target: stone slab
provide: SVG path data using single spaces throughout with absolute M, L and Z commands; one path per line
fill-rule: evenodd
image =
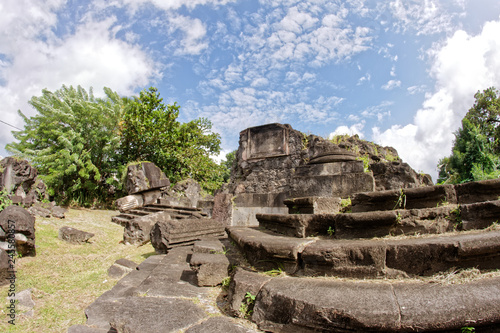
M 263 285 L 272 279 L 271 277 L 242 269 L 241 267 L 237 267 L 232 275 L 228 291 L 229 309 L 230 314 L 236 317 L 243 317 L 244 315 L 240 310 L 245 298 L 247 292 L 253 295 L 257 295 Z
M 281 269 L 287 272 L 292 273 L 299 270 L 298 255 L 309 242 L 312 242 L 309 240 L 282 236 L 274 233 L 266 233 L 254 228 L 228 227 L 227 230 L 229 237 L 235 242 L 245 255 L 248 261 L 254 266 L 265 271 L 275 269 Z
M 500 278 L 483 279 L 456 285 L 443 285 L 405 282 L 385 283 L 361 281 L 357 282 L 317 279 L 289 278 L 274 278 L 263 286 L 257 296 L 252 318 L 258 325 L 260 329 L 276 332 L 420 332 L 440 331 L 454 332 L 465 326 L 474 326 L 478 332 L 494 332 L 493 327 L 500 328 L 500 318 L 498 314 L 500 310 Z
M 351 196 L 355 193 L 373 191 L 375 188 L 375 184 L 374 179 L 371 173 L 347 173 L 349 174 L 337 175 L 314 176 L 314 175 L 299 177 L 294 177 L 293 182 L 293 189 L 291 192 L 291 197 L 321 196 L 326 197 L 347 197 Z
M 360 278 L 374 278 L 386 276 L 385 268 L 386 254 L 386 244 L 382 241 L 358 240 L 349 241 L 341 240 L 337 241 L 323 240 L 319 240 L 307 246 L 301 254 L 305 274 L 315 276 L 336 276 Z
M 62 226 L 59 230 L 58 238 L 72 244 L 80 244 L 87 243 L 94 235 L 95 234 L 79 230 L 78 229 L 66 226 Z
M 198 253 L 194 253 L 191 257 L 190 263 L 191 267 L 196 273 L 196 277 L 197 285 L 201 287 L 204 286 L 215 286 L 221 284 L 222 280 L 228 276 L 229 261 L 225 255 L 223 254 Z
M 214 254 L 219 253 L 223 253 L 224 251 L 224 247 L 221 241 L 217 240 L 202 240 L 200 241 L 196 241 L 193 246 L 193 252 L 196 253 L 210 253 Z
M 186 330 L 185 333 L 252 333 L 257 331 L 252 329 L 246 328 L 236 323 L 233 319 L 227 317 L 219 316 L 217 317 L 213 317 L 206 320 L 201 323 Z
M 288 214 L 336 214 L 340 211 L 341 201 L 341 197 L 318 197 L 314 196 L 312 197 L 292 198 L 284 200 L 284 204 L 288 207 Z
M 327 176 L 340 175 L 354 173 L 364 173 L 363 161 L 344 161 L 342 162 L 330 163 L 312 164 L 296 167 L 294 175 L 298 177 L 319 176 Z
M 371 284 L 365 283 L 349 283 L 324 280 L 285 278 L 275 278 L 263 286 L 257 297 L 252 318 L 258 325 L 260 329 L 275 332 L 311 332 L 315 331 L 332 332 L 342 332 L 353 331 L 357 332 L 370 331 L 390 332 L 398 328 L 399 314 L 399 308 L 395 300 L 391 285 L 378 283 Z
M 333 228 L 335 221 L 335 214 L 290 214 L 286 215 L 280 214 L 257 214 L 257 218 L 260 227 L 291 237 L 304 238 L 319 235 L 326 235 L 330 226 Z
M 194 219 L 168 220 L 158 221 L 151 230 L 150 235 L 151 242 L 157 254 L 166 253 L 172 248 L 176 246 L 191 245 L 196 241 L 206 238 L 223 236 L 225 234 L 223 222 L 212 219 L 205 218 L 203 219 Z
M 500 196 L 500 179 L 495 179 L 473 182 L 455 185 L 455 189 L 457 197 L 458 203 L 462 205 L 476 202 L 498 200 Z
M 110 319 L 110 326 L 120 332 L 148 332 L 152 333 L 175 332 L 185 329 L 201 320 L 207 316 L 204 311 L 190 300 L 181 299 L 150 297 L 132 297 L 123 300 L 116 308 Z M 169 314 L 166 316 L 161 314 Z
M 495 201 L 490 201 L 474 203 L 470 204 L 460 205 L 459 212 L 463 230 L 468 230 L 485 228 L 489 227 L 492 223 L 496 222 L 500 222 L 500 200 L 493 200 Z

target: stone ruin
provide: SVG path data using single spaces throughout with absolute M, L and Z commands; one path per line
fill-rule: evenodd
M 210 201 L 201 195 L 201 186 L 192 179 L 187 179 L 170 188 L 170 182 L 163 172 L 151 162 L 143 162 L 128 166 L 126 182 L 129 195 L 125 197 L 118 199 L 116 203 L 121 213 L 113 217 L 111 221 L 124 227 L 123 242 L 127 244 L 144 244 L 151 241 L 157 253 L 165 253 L 173 247 L 192 244 L 201 237 L 218 236 L 224 235 L 224 225 L 218 221 L 210 219 L 211 209 L 207 212 L 206 206 L 210 207 Z
M 43 181 L 39 178 L 37 169 L 30 164 L 27 160 L 14 157 L 6 157 L 0 161 L 0 190 L 6 194 L 5 199 L 8 199 L 12 204 L 24 207 L 34 216 L 64 218 L 65 209 L 55 204 L 55 202 L 48 202 L 49 197 L 46 186 Z
M 358 152 L 341 143 L 335 145 L 315 136 L 304 136 L 287 125 L 273 124 L 245 130 L 241 133 L 240 146 L 229 186 L 214 198 L 213 220 L 203 216 L 198 219 L 172 219 L 169 210 L 151 230 L 162 228 L 158 242 L 151 240 L 159 254 L 146 259 L 86 309 L 87 323 L 71 327 L 68 332 L 212 332 L 386 332 L 456 332 L 465 327 L 473 327 L 479 332 L 497 332 L 500 328 L 500 276 L 494 273 L 500 269 L 500 179 L 456 185 L 432 186 L 428 176 L 419 175 L 401 161 L 391 148 L 375 146 L 380 154 L 363 153 L 372 169 L 368 173 Z M 469 269 L 492 274 L 455 283 L 437 283 L 427 278 Z M 211 286 L 226 284 L 230 280 L 227 293 L 218 303 L 219 310 L 210 305 Z M 227 237 L 202 235 L 215 222 L 226 225 Z M 244 327 L 238 318 L 250 319 L 258 328 Z M 382 148 L 390 152 L 391 158 L 381 154 Z
M 288 209 L 284 199 L 312 196 L 346 198 L 355 193 L 368 191 L 418 187 L 424 185 L 433 185 L 430 176 L 417 174 L 408 164 L 402 162 L 394 148 L 381 146 L 361 140 L 356 136 L 345 140 L 337 144 L 314 135 L 306 135 L 294 129 L 289 125 L 271 124 L 243 130 L 240 134 L 239 147 L 236 154 L 236 162 L 232 169 L 230 185 L 215 199 L 214 216 L 224 221 L 226 225 L 241 226 L 259 225 L 254 215 L 258 213 L 286 213 Z M 370 170 L 363 164 L 368 162 Z

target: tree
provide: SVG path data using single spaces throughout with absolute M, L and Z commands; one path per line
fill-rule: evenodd
M 55 92 L 44 89 L 40 97 L 33 97 L 29 102 L 39 113 L 29 119 L 22 112 L 18 111 L 25 122 L 24 130 L 12 133 L 18 141 L 7 145 L 7 150 L 19 156 L 26 158 L 38 169 L 40 176 L 48 186 L 49 192 L 59 202 L 67 204 L 74 203 L 86 206 L 96 201 L 103 202 L 113 198 L 109 194 L 111 184 L 118 185 L 116 178 L 117 169 L 121 162 L 116 153 L 120 143 L 118 127 L 125 101 L 108 88 L 104 88 L 106 99 L 94 98 L 92 88 L 87 92 L 81 87 L 64 86 Z
M 171 105 L 165 105 L 156 88 L 151 87 L 147 90 L 141 91 L 139 97 L 134 97 L 127 105 L 120 125 L 122 138 L 121 149 L 123 156 L 127 161 L 151 161 L 163 170 L 169 179 L 174 182 L 187 178 L 192 178 L 200 183 L 205 190 L 212 191 L 220 187 L 223 181 L 223 168 L 212 160 L 211 156 L 218 154 L 220 150 L 220 135 L 211 132 L 212 125 L 210 121 L 204 118 L 196 119 L 186 123 L 177 122 L 180 107 L 175 103 Z
M 236 158 L 236 154 L 237 150 L 235 150 L 225 155 L 226 159 L 222 161 L 221 160 L 221 165 L 222 165 L 224 169 L 223 178 L 224 182 L 228 182 L 230 178 L 231 170 L 233 166 L 234 162 Z
M 451 156 L 441 159 L 438 164 L 439 172 L 438 183 L 457 183 L 494 178 L 497 178 L 500 174 L 500 98 L 498 90 L 492 87 L 480 92 L 475 93 L 475 103 L 463 119 L 461 128 L 455 134 L 455 139 Z

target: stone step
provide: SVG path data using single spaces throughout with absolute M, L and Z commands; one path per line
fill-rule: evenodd
M 128 211 L 127 210 L 127 214 L 131 215 L 142 216 L 147 215 L 151 212 L 146 211 L 141 208 L 137 208 L 139 209 L 132 209 Z
M 212 298 L 210 288 L 195 287 L 196 278 L 187 261 L 191 255 L 191 247 L 176 248 L 166 255 L 160 255 L 150 256 L 137 267 L 118 282 L 111 290 L 107 291 L 86 308 L 85 313 L 87 320 L 85 325 L 74 325 L 67 331 L 72 333 L 95 332 L 184 332 L 188 333 L 203 332 L 209 333 L 224 332 L 232 333 L 257 332 L 240 325 L 235 319 L 223 316 L 216 307 L 215 302 Z
M 245 290 L 252 290 L 252 295 L 256 295 L 252 318 L 261 330 L 273 332 L 433 332 L 459 332 L 462 327 L 472 326 L 479 332 L 497 332 L 500 325 L 500 278 L 496 277 L 479 279 L 459 284 L 441 284 L 417 282 L 347 281 L 320 279 L 285 277 L 264 278 L 259 274 L 237 269 L 231 282 L 229 293 L 229 304 L 233 309 L 244 301 Z
M 191 245 L 198 240 L 211 237 L 220 237 L 225 235 L 224 225 L 222 222 L 212 219 L 205 218 L 203 219 L 189 219 L 177 220 L 164 219 L 155 223 L 150 233 L 151 235 L 151 242 L 157 254 L 167 253 L 171 249 L 178 246 Z
M 380 211 L 374 211 L 358 213 L 340 214 L 256 214 L 260 227 L 289 236 L 302 238 L 320 235 L 327 235 L 332 236 L 336 239 L 348 239 L 381 237 L 393 235 L 438 234 L 458 230 L 471 230 L 485 228 L 500 220 L 500 200 L 461 205 L 449 205 L 440 207 L 404 210 Z
M 411 209 L 430 208 L 450 204 L 457 204 L 461 205 L 487 201 L 498 200 L 500 196 L 500 179 L 492 179 L 483 181 L 473 182 L 456 185 L 439 185 L 405 189 L 370 192 L 364 192 L 355 194 L 352 199 L 352 212 L 362 212 L 401 209 Z
M 195 207 L 189 207 L 176 205 L 172 205 L 158 203 L 152 204 L 143 207 L 147 208 L 160 209 L 166 210 L 164 209 L 171 209 L 181 211 L 192 212 L 196 212 L 202 215 L 203 214 L 207 215 L 206 214 L 202 212 L 202 210 Z
M 362 240 L 304 239 L 284 236 L 254 228 L 228 227 L 227 231 L 229 236 L 238 246 L 245 255 L 250 264 L 261 270 L 281 269 L 290 274 L 303 274 L 309 276 L 338 276 L 360 278 L 405 277 L 410 275 L 421 276 L 430 275 L 455 267 L 466 268 L 475 267 L 483 269 L 500 269 L 500 231 L 463 232 L 431 237 L 411 238 L 394 238 Z

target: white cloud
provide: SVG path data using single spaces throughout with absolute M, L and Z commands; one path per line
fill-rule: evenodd
M 204 39 L 206 32 L 206 26 L 198 19 L 194 19 L 184 16 L 178 15 L 180 16 L 174 16 L 169 18 L 170 28 L 171 31 L 180 30 L 183 34 L 183 38 L 179 40 L 179 45 L 174 45 L 175 49 L 174 55 L 198 55 L 202 51 L 208 47 L 208 43 Z
M 416 31 L 416 35 L 426 35 L 452 31 L 454 27 L 453 21 L 455 17 L 460 16 L 464 10 L 463 4 L 452 2 L 442 2 L 438 0 L 396 0 L 389 3 L 389 9 L 392 14 L 397 20 L 394 24 L 397 28 L 403 31 L 412 30 Z
M 353 125 L 349 127 L 344 125 L 342 126 L 337 127 L 334 132 L 331 132 L 328 137 L 330 139 L 337 135 L 347 135 L 352 136 L 357 134 L 361 138 L 365 137 L 362 131 L 364 127 L 364 123 L 362 122 L 363 123 L 358 123 Z
M 231 2 L 233 2 L 236 0 L 120 0 L 125 4 L 129 6 L 135 12 L 140 6 L 145 4 L 150 3 L 159 8 L 168 11 L 179 9 L 183 6 L 191 10 L 198 6 L 205 5 L 217 6 L 218 5 L 224 5 Z
M 408 93 L 411 95 L 412 95 L 423 92 L 425 91 L 426 87 L 425 85 L 422 85 L 418 86 L 412 86 L 407 88 Z
M 369 82 L 371 80 L 371 76 L 368 72 L 367 74 L 363 76 L 359 79 L 357 84 L 358 86 L 364 83 L 365 82 Z
M 2 120 L 20 128 L 24 125 L 16 111 L 20 109 L 28 116 L 34 115 L 35 111 L 27 103 L 31 97 L 41 95 L 42 89 L 57 90 L 63 85 L 80 85 L 86 89 L 93 85 L 96 96 L 102 95 L 102 87 L 107 86 L 123 94 L 131 94 L 137 88 L 148 84 L 152 78 L 159 76 L 156 64 L 149 59 L 148 55 L 136 47 L 116 38 L 113 31 L 115 20 L 112 16 L 103 21 L 95 21 L 89 16 L 77 27 L 74 33 L 66 35 L 62 38 L 57 37 L 51 30 L 57 22 L 55 11 L 62 9 L 63 1 L 49 1 L 45 3 L 37 1 L 12 1 L 2 7 L 2 16 L 7 18 L 0 32 L 0 53 L 5 55 L 6 60 L 0 67 L 0 77 L 4 81 L 0 88 L 0 98 L 3 104 Z M 9 131 L 0 130 L 0 141 L 3 145 L 14 140 Z
M 399 80 L 389 80 L 386 84 L 381 87 L 382 89 L 387 90 L 392 90 L 401 86 L 401 81 Z
M 435 180 L 437 175 L 436 166 L 439 159 L 450 154 L 452 143 L 454 138 L 453 133 L 460 125 L 461 120 L 474 102 L 474 95 L 478 90 L 482 90 L 492 86 L 500 86 L 500 41 L 498 37 L 500 33 L 500 21 L 492 21 L 485 24 L 481 33 L 475 36 L 470 35 L 463 31 L 458 31 L 441 46 L 437 46 L 432 50 L 433 64 L 431 70 L 432 75 L 436 80 L 435 92 L 427 96 L 422 108 L 416 112 L 413 123 L 405 126 L 396 125 L 384 131 L 377 128 L 373 129 L 373 139 L 381 144 L 394 146 L 403 158 L 414 168 L 431 174 Z

